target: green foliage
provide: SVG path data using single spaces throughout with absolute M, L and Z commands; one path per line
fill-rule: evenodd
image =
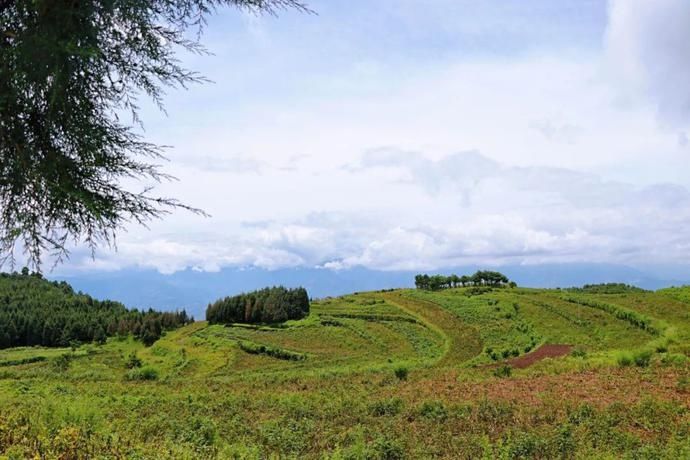
M 128 369 L 141 368 L 143 363 L 140 358 L 137 356 L 135 352 L 132 352 L 128 357 L 125 363 L 125 367 Z
M 503 365 L 496 367 L 493 372 L 493 375 L 500 378 L 506 378 L 511 376 L 512 372 L 512 367 L 508 365 Z
M 373 454 L 372 458 L 379 460 L 401 460 L 405 458 L 405 449 L 402 442 L 385 436 L 380 436 L 374 440 L 372 446 Z
M 631 366 L 634 362 L 635 361 L 634 356 L 631 352 L 623 351 L 625 352 L 618 352 L 616 356 L 616 360 L 617 364 L 621 367 L 626 367 Z
M 140 125 L 138 98 L 144 94 L 162 109 L 164 87 L 180 87 L 205 80 L 196 73 L 183 68 L 176 56 L 177 51 L 200 53 L 204 50 L 196 40 L 207 17 L 220 5 L 230 5 L 253 11 L 270 11 L 283 7 L 305 8 L 294 0 L 140 0 L 57 2 L 50 0 L 1 0 L 0 7 L 0 155 L 1 162 L 0 193 L 0 250 L 3 256 L 12 258 L 17 245 L 23 248 L 33 265 L 39 266 L 43 252 L 57 253 L 59 260 L 67 254 L 66 243 L 71 240 L 84 241 L 93 248 L 113 243 L 115 232 L 130 222 L 144 223 L 180 207 L 196 211 L 172 199 L 152 196 L 148 186 L 141 192 L 130 192 L 121 181 L 136 179 L 152 182 L 170 178 L 157 167 L 162 148 L 144 141 L 121 113 L 129 112 L 136 125 Z
M 155 368 L 146 366 L 148 367 L 134 368 L 130 370 L 126 373 L 126 379 L 132 381 L 153 381 L 157 380 L 159 376 L 158 372 Z
M 633 359 L 636 366 L 641 367 L 646 367 L 650 364 L 653 353 L 651 350 L 639 350 L 633 354 Z
M 74 356 L 72 353 L 64 353 L 56 358 L 53 362 L 54 368 L 58 371 L 63 372 L 67 371 L 70 367 Z
M 602 284 L 587 284 L 581 287 L 575 287 L 567 289 L 568 291 L 593 294 L 615 294 L 638 293 L 649 292 L 638 287 L 621 283 L 606 283 Z
M 378 417 L 382 417 L 387 416 L 389 417 L 397 415 L 402 411 L 403 405 L 403 401 L 399 398 L 390 398 L 392 399 L 381 400 L 374 402 L 370 407 L 369 411 L 373 416 Z
M 0 361 L 0 367 L 16 366 L 21 365 L 34 363 L 46 361 L 48 359 L 44 356 L 34 356 L 30 357 L 19 359 Z
M 307 292 L 304 288 L 287 289 L 282 287 L 265 288 L 260 290 L 221 299 L 209 305 L 206 311 L 206 317 L 210 324 L 247 323 L 276 323 L 303 318 L 309 314 L 310 304 Z
M 239 344 L 240 349 L 247 353 L 263 355 L 269 356 L 277 359 L 291 361 L 301 361 L 308 358 L 305 354 L 290 351 L 284 349 L 255 344 L 250 342 L 240 341 Z
M 467 297 L 456 291 L 399 291 L 392 293 L 368 293 L 313 302 L 310 317 L 276 326 L 227 327 L 199 322 L 168 332 L 150 348 L 130 337 L 96 346 L 89 344 L 63 349 L 25 347 L 0 350 L 0 362 L 23 362 L 27 365 L 6 365 L 0 371 L 0 456 L 20 458 L 122 458 L 303 458 L 307 459 L 450 458 L 688 458 L 690 412 L 681 404 L 688 392 L 688 358 L 682 353 L 688 342 L 681 333 L 667 343 L 670 349 L 653 362 L 644 363 L 645 356 L 667 337 L 656 337 L 602 310 L 564 301 L 553 291 L 518 288 Z M 587 361 L 569 358 L 548 360 L 496 379 L 490 353 L 511 356 L 533 342 L 571 344 L 587 351 Z M 676 316 L 663 316 L 670 309 L 653 293 L 634 293 L 624 298 L 607 297 L 606 303 L 623 306 L 682 331 L 687 307 Z M 307 360 L 274 359 L 268 354 L 242 351 L 240 343 L 250 350 L 288 350 L 308 356 Z M 630 350 L 626 368 L 615 370 L 615 350 Z M 73 357 L 66 372 L 58 371 L 52 363 L 65 353 Z M 402 385 L 392 373 L 399 366 L 416 375 Z M 322 324 L 335 313 L 353 317 L 337 317 L 338 327 Z M 533 300 L 543 301 L 563 316 L 534 304 Z M 382 316 L 378 321 L 357 318 L 357 314 Z M 588 299 L 603 301 L 592 294 L 581 294 Z
M 613 315 L 617 318 L 628 322 L 633 325 L 654 335 L 661 335 L 663 331 L 653 320 L 639 313 L 617 305 L 586 298 L 569 295 L 564 295 L 563 299 L 569 302 L 602 310 Z
M 149 345 L 156 341 L 165 330 L 170 330 L 194 321 L 184 312 L 165 312 L 128 310 L 119 302 L 97 300 L 85 294 L 77 293 L 65 282 L 51 282 L 36 274 L 2 273 L 0 277 L 0 349 L 19 346 L 35 346 L 60 347 L 71 346 L 74 351 L 81 343 L 92 342 L 104 344 L 107 336 L 132 334 Z
M 394 368 L 394 374 L 397 379 L 403 381 L 403 380 L 407 380 L 409 373 L 409 369 L 405 366 L 398 366 Z
M 571 356 L 578 358 L 584 358 L 587 356 L 587 352 L 581 347 L 575 347 L 571 352 Z
M 436 291 L 451 288 L 471 286 L 492 286 L 496 287 L 508 285 L 511 287 L 516 287 L 515 282 L 511 283 L 507 277 L 499 272 L 491 271 L 478 271 L 470 276 L 464 275 L 460 277 L 454 274 L 449 276 L 420 274 L 415 276 L 415 285 L 417 289 Z
M 445 421 L 449 415 L 448 411 L 443 401 L 427 401 L 422 404 L 419 409 L 419 415 L 424 418 L 430 420 L 441 422 Z

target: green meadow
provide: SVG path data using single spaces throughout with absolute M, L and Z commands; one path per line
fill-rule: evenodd
M 677 459 L 690 457 L 690 288 L 674 288 L 651 292 L 633 289 L 610 292 L 469 287 L 435 291 L 407 290 L 362 293 L 313 301 L 308 317 L 275 325 L 193 323 L 166 332 L 150 347 L 129 336 L 111 337 L 105 342 L 58 348 L 25 347 L 0 350 L 0 457 L 5 458 L 77 459 L 232 458 L 245 459 L 302 458 L 357 459 L 450 458 Z M 538 357 L 555 344 L 568 346 L 568 352 Z

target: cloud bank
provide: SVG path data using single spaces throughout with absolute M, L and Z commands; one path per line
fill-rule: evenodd
M 119 268 L 128 264 L 156 268 L 167 273 L 190 267 L 213 271 L 225 266 L 252 266 L 271 269 L 295 266 L 318 266 L 335 269 L 363 266 L 379 269 L 426 269 L 469 264 L 532 264 L 562 262 L 599 262 L 633 264 L 655 263 L 664 264 L 685 262 L 690 249 L 690 234 L 678 230 L 690 228 L 690 192 L 683 187 L 670 184 L 640 186 L 605 180 L 598 176 L 566 169 L 538 167 L 518 167 L 502 164 L 476 152 L 457 153 L 433 161 L 419 153 L 387 148 L 368 152 L 355 163 L 342 168 L 352 181 L 367 177 L 403 198 L 371 212 L 326 211 L 291 220 L 272 220 L 249 222 L 201 233 L 128 239 L 119 245 L 119 252 L 100 257 L 95 263 L 81 257 L 83 267 Z
M 465 0 L 435 0 L 429 4 L 409 1 L 331 2 L 319 6 L 320 16 L 286 15 L 278 19 L 215 17 L 209 27 L 208 43 L 215 56 L 188 62 L 217 83 L 177 95 L 168 103 L 169 118 L 147 116 L 147 139 L 174 147 L 167 170 L 181 181 L 160 186 L 160 193 L 204 209 L 213 216 L 208 219 L 177 213 L 144 229 L 133 227 L 119 237 L 118 252 L 100 251 L 95 262 L 77 248 L 66 270 L 112 270 L 130 266 L 150 267 L 168 273 L 190 267 L 213 271 L 225 266 L 275 268 L 300 266 L 342 269 L 359 265 L 379 269 L 423 269 L 470 264 L 533 264 L 571 262 L 678 265 L 690 259 L 690 152 L 688 142 L 690 103 L 690 2 L 683 0 L 625 0 L 599 1 L 534 1 L 531 8 Z
M 654 104 L 662 121 L 671 125 L 687 128 L 690 124 L 690 32 L 690 3 L 685 0 L 611 0 L 609 6 L 609 22 L 606 34 L 607 51 L 612 67 L 617 70 L 617 78 L 627 86 L 627 90 L 633 94 L 641 94 Z

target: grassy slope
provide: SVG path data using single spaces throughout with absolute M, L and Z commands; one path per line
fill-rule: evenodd
M 278 327 L 209 326 L 203 321 L 170 333 L 149 349 L 132 340 L 111 340 L 104 346 L 85 345 L 78 349 L 0 349 L 0 452 L 13 459 L 39 455 L 49 458 L 227 458 L 304 457 L 361 458 L 439 457 L 444 458 L 527 458 L 531 457 L 598 458 L 614 457 L 663 458 L 690 458 L 690 389 L 688 360 L 690 335 L 690 289 L 616 294 L 588 294 L 526 289 L 498 290 L 470 297 L 464 288 L 434 293 L 406 290 L 383 293 L 366 293 L 315 302 L 310 317 Z M 522 354 L 545 342 L 577 345 L 581 355 L 544 360 L 507 378 L 495 377 L 491 351 L 502 361 L 504 352 Z M 157 380 L 130 380 L 144 372 L 127 370 L 126 363 L 134 352 Z M 619 313 L 632 311 L 659 327 L 654 333 L 637 326 Z M 620 359 L 624 353 L 638 354 L 653 350 L 650 362 L 639 367 Z M 15 365 L 40 355 L 45 361 Z

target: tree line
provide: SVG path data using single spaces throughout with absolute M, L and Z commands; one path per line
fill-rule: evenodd
M 309 299 L 306 289 L 302 288 L 289 289 L 279 286 L 259 290 L 234 296 L 226 297 L 208 305 L 206 312 L 206 318 L 211 324 L 224 323 L 275 323 L 293 319 L 300 319 L 308 315 L 310 307 Z
M 108 337 L 132 335 L 150 346 L 167 330 L 171 330 L 194 321 L 184 310 L 176 312 L 159 312 L 151 309 L 147 311 L 127 308 L 121 303 L 108 300 L 100 301 L 80 292 L 76 293 L 68 283 L 47 280 L 37 273 L 30 274 L 26 268 L 20 273 L 0 273 L 0 349 L 19 346 L 68 346 L 77 342 L 83 343 L 90 342 L 104 343 Z
M 440 275 L 435 275 L 419 274 L 415 276 L 415 285 L 417 289 L 430 290 L 434 291 L 451 288 L 473 286 L 484 286 L 499 287 L 508 285 L 512 287 L 517 285 L 510 281 L 506 276 L 499 272 L 495 271 L 478 271 L 472 275 L 465 275 L 459 276 L 452 274 L 448 276 Z

